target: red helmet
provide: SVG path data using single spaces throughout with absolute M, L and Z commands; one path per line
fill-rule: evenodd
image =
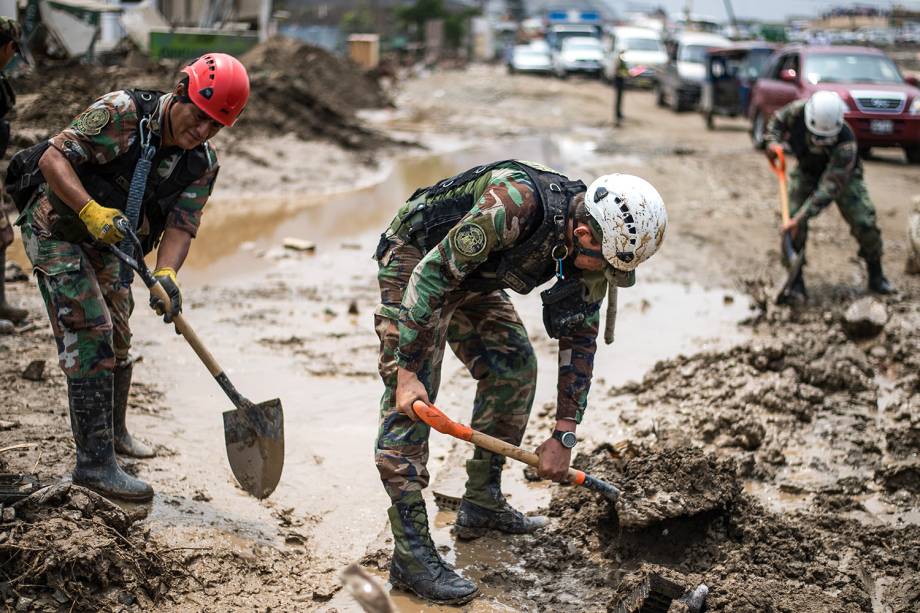
M 225 126 L 232 126 L 247 103 L 250 91 L 250 84 L 246 69 L 237 59 L 227 54 L 219 53 L 210 53 L 202 56 L 181 70 L 188 76 L 188 88 L 187 97 L 199 108 L 216 121 Z

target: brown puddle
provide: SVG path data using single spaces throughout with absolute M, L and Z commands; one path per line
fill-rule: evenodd
M 381 386 L 376 372 L 377 342 L 371 317 L 377 300 L 376 267 L 370 257 L 379 234 L 407 193 L 485 160 L 513 157 L 541 160 L 565 168 L 550 140 L 526 139 L 498 150 L 470 150 L 398 162 L 389 178 L 377 186 L 324 198 L 255 203 L 246 207 L 245 222 L 235 214 L 208 218 L 183 272 L 187 318 L 238 389 L 250 399 L 280 397 L 284 405 L 285 467 L 278 489 L 263 503 L 248 496 L 235 485 L 225 454 L 220 413 L 232 407 L 188 346 L 142 308 L 133 320 L 136 350 L 145 356 L 138 378 L 169 382 L 164 401 L 174 410 L 168 420 L 138 416 L 135 426 L 142 437 L 164 444 L 177 454 L 146 463 L 141 475 L 151 479 L 159 492 L 148 521 L 222 529 L 234 538 L 253 539 L 283 545 L 287 528 L 276 517 L 287 509 L 309 527 L 309 551 L 330 558 L 330 568 L 342 567 L 383 545 L 387 500 L 372 461 Z M 736 324 L 749 312 L 746 298 L 733 292 L 707 290 L 695 285 L 641 281 L 636 287 L 621 292 L 616 344 L 598 350 L 595 393 L 640 377 L 658 361 L 676 354 L 732 345 L 748 337 Z M 529 296 L 513 298 L 531 334 L 540 362 L 536 408 L 555 399 L 556 346 L 543 333 L 538 291 Z M 502 551 L 502 541 L 491 539 L 456 546 L 448 531 L 454 514 L 436 511 L 430 502 L 435 541 L 450 548 L 445 558 L 463 568 L 504 561 L 509 568 L 516 562 Z M 465 478 L 462 465 L 472 449 L 433 433 L 431 440 L 431 490 L 460 496 Z M 451 355 L 445 360 L 439 405 L 451 417 L 467 423 L 475 387 L 459 361 Z M 519 465 L 504 471 L 511 503 L 527 512 L 547 504 L 553 485 L 526 483 Z M 587 417 L 583 429 L 586 448 L 622 431 L 615 413 L 598 409 Z M 487 593 L 471 610 L 515 610 L 502 593 Z M 288 251 L 279 247 L 286 236 L 316 242 L 316 255 Z M 176 462 L 182 467 L 180 482 L 158 481 L 157 474 Z M 436 610 L 400 594 L 399 610 Z M 343 591 L 328 604 L 342 610 L 358 610 Z M 538 445 L 544 436 L 534 417 L 526 444 Z M 655 262 L 650 262 L 648 275 L 655 278 Z

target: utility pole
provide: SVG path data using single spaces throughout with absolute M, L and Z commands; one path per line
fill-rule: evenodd
M 732 5 L 731 0 L 724 0 L 724 4 L 731 24 L 736 37 L 739 33 L 739 30 L 737 22 L 734 11 Z

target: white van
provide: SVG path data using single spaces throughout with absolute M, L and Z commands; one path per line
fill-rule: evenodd
M 609 37 L 604 63 L 604 77 L 612 81 L 615 75 L 618 55 L 622 52 L 626 63 L 631 72 L 628 82 L 631 86 L 646 87 L 654 87 L 657 71 L 667 63 L 667 54 L 658 32 L 652 29 L 636 27 L 623 26 L 613 28 Z

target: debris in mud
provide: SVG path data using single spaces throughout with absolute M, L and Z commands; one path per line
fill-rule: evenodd
M 144 539 L 129 532 L 132 520 L 123 510 L 95 493 L 80 487 L 66 483 L 41 489 L 13 505 L 15 518 L 0 525 L 0 603 L 11 609 L 44 611 L 71 610 L 111 610 L 128 601 L 147 608 L 155 605 L 183 573 L 168 553 L 158 551 Z
M 657 565 L 643 564 L 640 568 L 624 577 L 616 592 L 624 595 L 616 597 L 618 601 L 612 609 L 613 613 L 667 613 L 676 607 L 680 611 L 688 613 L 700 613 L 703 609 L 709 588 L 703 583 L 692 589 L 685 587 L 688 583 L 686 577 L 676 571 Z
M 316 244 L 309 240 L 292 237 L 283 238 L 282 245 L 285 249 L 300 252 L 304 252 L 312 254 L 316 252 Z
M 5 263 L 4 278 L 5 282 L 11 283 L 13 282 L 28 281 L 29 277 L 17 263 L 7 259 Z
M 2 319 L 0 319 L 0 335 L 6 335 L 11 334 L 15 332 L 15 328 L 14 324 L 10 321 Z
M 46 361 L 42 359 L 38 359 L 30 362 L 23 371 L 21 375 L 24 379 L 37 382 L 45 379 L 45 367 Z
M 843 316 L 843 326 L 849 337 L 855 339 L 870 338 L 878 335 L 883 329 L 888 320 L 888 313 L 884 304 L 876 298 L 868 296 L 854 302 L 848 307 Z

